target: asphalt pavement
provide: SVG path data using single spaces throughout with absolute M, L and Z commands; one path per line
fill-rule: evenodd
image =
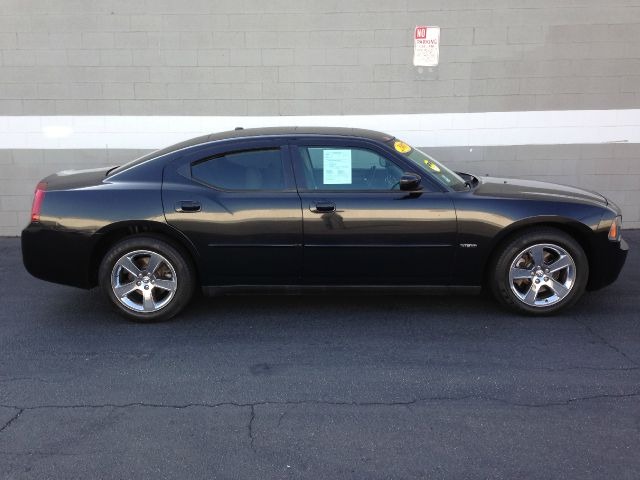
M 22 265 L 18 238 L 0 239 L 0 478 L 153 478 L 268 479 L 272 478 L 371 479 L 383 478 L 632 479 L 640 478 L 640 231 L 624 232 L 632 250 L 620 279 L 609 288 L 587 294 L 574 309 L 553 318 L 538 319 L 511 314 L 486 296 L 316 296 L 294 297 L 245 296 L 199 299 L 174 322 L 149 325 L 131 324 L 113 312 L 98 290 L 86 291 L 42 282 L 29 276 Z

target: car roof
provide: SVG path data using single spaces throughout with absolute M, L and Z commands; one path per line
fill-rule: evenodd
M 204 142 L 236 138 L 244 138 L 268 136 L 339 136 L 364 138 L 377 141 L 386 142 L 395 138 L 391 135 L 376 131 L 364 129 L 339 127 L 309 127 L 294 126 L 290 127 L 277 127 L 251 128 L 245 129 L 240 127 L 235 130 L 215 133 L 200 138 Z
M 245 129 L 240 127 L 235 130 L 209 134 L 191 139 L 157 150 L 114 169 L 109 175 L 115 175 L 159 157 L 178 151 L 218 141 L 235 139 L 284 136 L 290 137 L 297 136 L 317 136 L 362 138 L 382 142 L 387 142 L 394 139 L 392 135 L 376 131 L 363 129 L 338 127 L 270 127 Z

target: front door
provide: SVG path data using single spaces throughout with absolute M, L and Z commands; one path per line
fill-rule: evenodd
M 449 285 L 452 273 L 456 220 L 453 204 L 448 194 L 439 187 L 423 180 L 423 191 L 419 193 L 400 191 L 399 186 L 400 176 L 411 168 L 378 146 L 354 140 L 311 140 L 297 142 L 292 147 L 296 179 L 302 203 L 304 233 L 303 264 L 303 279 L 306 284 L 383 285 L 403 284 L 426 285 Z

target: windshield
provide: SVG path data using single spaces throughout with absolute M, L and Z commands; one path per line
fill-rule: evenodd
M 467 190 L 467 185 L 464 179 L 454 172 L 419 149 L 414 148 L 396 138 L 388 142 L 391 147 L 418 166 L 420 170 L 424 171 L 436 179 L 440 183 L 447 187 L 457 190 Z

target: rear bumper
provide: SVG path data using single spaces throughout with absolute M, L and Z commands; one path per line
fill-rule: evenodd
M 37 278 L 48 281 L 87 289 L 93 286 L 90 277 L 91 265 L 90 261 L 93 241 L 91 237 L 77 233 L 53 230 L 36 223 L 32 223 L 23 230 L 21 238 L 22 253 L 24 266 L 30 274 Z
M 603 241 L 594 253 L 590 267 L 590 275 L 589 282 L 587 286 L 587 290 L 596 290 L 604 287 L 614 282 L 618 277 L 623 267 L 628 253 L 629 247 L 624 238 L 617 242 L 613 242 L 606 240 L 606 243 Z

